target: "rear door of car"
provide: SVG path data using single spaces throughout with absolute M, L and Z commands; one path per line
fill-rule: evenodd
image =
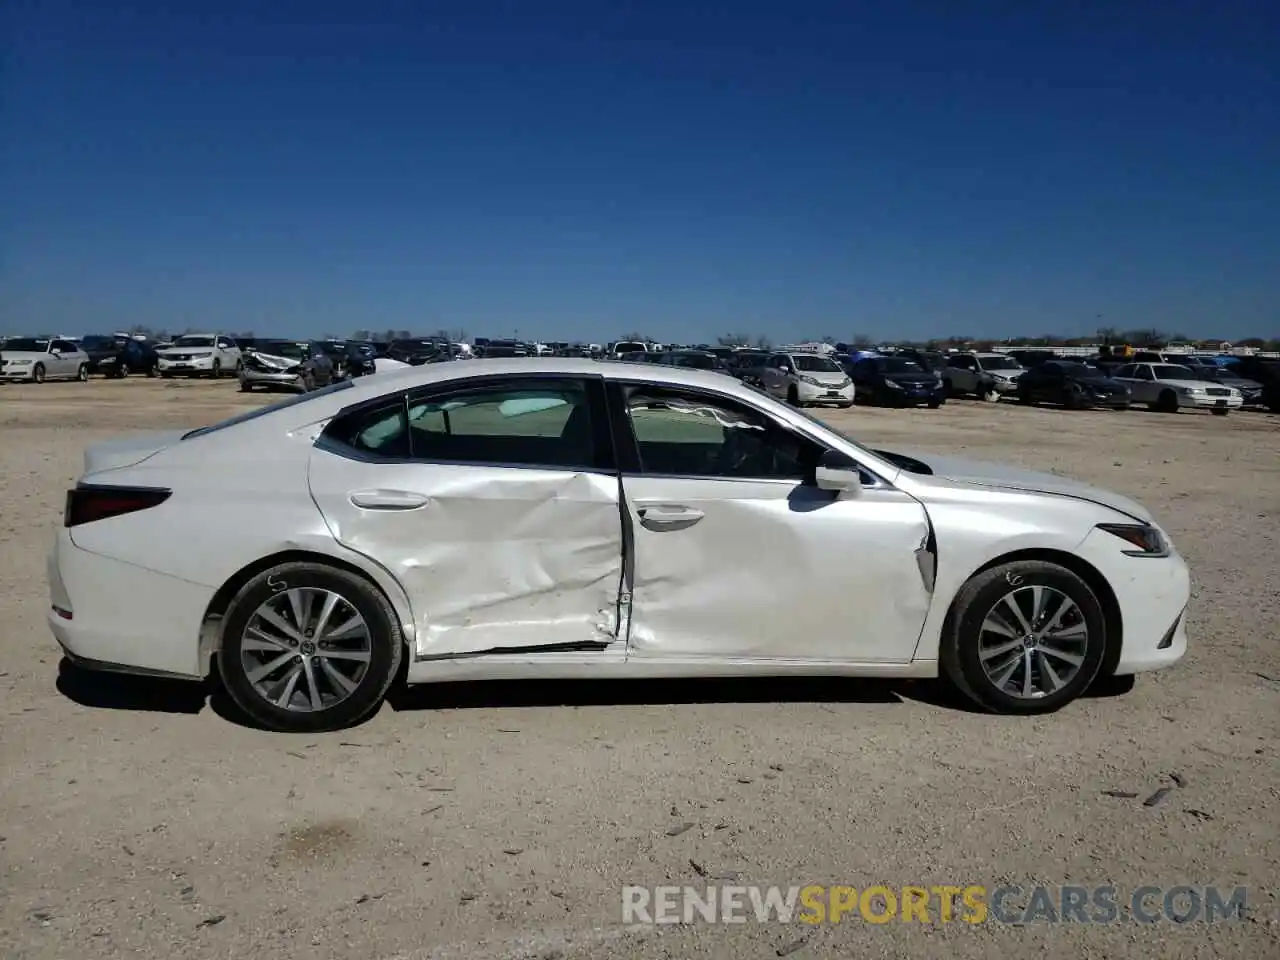
M 50 360 L 48 373 L 53 376 L 65 377 L 75 375 L 78 371 L 80 364 L 86 360 L 78 345 L 72 342 L 64 340 L 53 340 L 50 345 Z M 53 355 L 53 351 L 57 351 L 57 356 Z
M 499 653 L 608 650 L 619 638 L 623 551 L 620 489 L 599 376 L 559 376 L 547 374 L 455 378 L 416 392 L 394 394 L 336 416 L 317 444 L 310 467 L 310 488 L 332 534 L 344 545 L 369 557 L 397 576 L 412 601 L 417 623 L 417 657 L 426 658 Z

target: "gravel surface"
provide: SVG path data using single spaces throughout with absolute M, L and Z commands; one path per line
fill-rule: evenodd
M 0 937 L 7 958 L 142 957 L 403 960 L 458 958 L 937 956 L 1150 957 L 1280 957 L 1280 766 L 1280 587 L 1275 580 L 1280 507 L 1280 416 L 1072 412 L 958 401 L 939 410 L 834 412 L 829 419 L 862 441 L 925 448 L 1057 471 L 1133 495 L 1157 512 L 1192 567 L 1189 655 L 1172 670 L 1140 677 L 1130 693 L 1087 698 L 1054 716 L 1024 719 L 977 715 L 949 703 L 934 684 L 831 681 L 479 684 L 413 690 L 358 729 L 322 737 L 267 734 L 236 724 L 216 690 L 128 678 L 60 675 L 58 651 L 46 628 L 45 554 L 86 443 L 126 431 L 200 425 L 260 402 L 225 383 L 96 380 L 88 384 L 0 385 L 0 691 Z M 1245 922 L 1084 925 L 865 924 L 622 927 L 621 887 L 728 882 L 756 884 L 1115 884 L 1125 896 L 1140 885 L 1248 885 L 1249 909 Z

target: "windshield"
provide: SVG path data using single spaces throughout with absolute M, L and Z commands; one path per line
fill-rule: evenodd
M 796 355 L 794 359 L 797 370 L 805 372 L 819 372 L 838 373 L 842 372 L 840 367 L 833 361 L 824 357 L 809 355 Z
M 718 360 L 714 355 L 692 354 L 675 354 L 673 357 L 674 365 L 700 369 L 717 369 L 719 365 Z
M 88 336 L 83 339 L 82 345 L 85 350 L 99 350 L 112 349 L 116 347 L 125 345 L 128 341 L 124 338 L 119 338 L 108 336 L 98 336 Z
M 339 390 L 351 388 L 356 384 L 356 380 L 344 379 L 313 391 L 295 395 L 275 403 L 249 411 L 211 425 L 195 429 L 183 435 L 182 441 L 202 436 L 255 419 L 266 414 L 328 395 Z
M 912 360 L 892 357 L 876 358 L 874 364 L 882 371 L 888 373 L 925 373 L 924 368 L 918 363 Z
M 1169 364 L 1152 365 L 1152 370 L 1158 380 L 1201 380 L 1201 375 L 1185 366 Z
M 1008 357 L 1002 356 L 1000 357 L 982 357 L 980 362 L 984 370 L 1022 370 L 1021 366 L 1015 359 Z
M 615 353 L 631 352 L 644 352 L 647 346 L 642 342 L 623 341 L 616 344 L 614 350 Z
M 46 352 L 50 341 L 46 339 L 24 338 L 12 338 L 3 342 L 0 350 L 11 351 Z
M 1081 379 L 1106 379 L 1106 373 L 1101 370 L 1087 366 L 1081 363 L 1071 363 L 1059 362 L 1057 366 L 1069 377 Z
M 205 336 L 193 335 L 191 336 L 181 336 L 175 339 L 173 345 L 179 347 L 213 347 L 214 338 L 210 336 Z

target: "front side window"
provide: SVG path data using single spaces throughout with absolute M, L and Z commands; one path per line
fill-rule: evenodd
M 800 483 L 811 477 L 820 453 L 817 445 L 745 406 L 693 392 L 643 386 L 632 388 L 626 406 L 643 473 L 651 474 L 738 479 L 783 479 Z

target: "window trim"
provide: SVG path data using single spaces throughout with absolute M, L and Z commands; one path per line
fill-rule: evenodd
M 721 393 L 705 387 L 628 379 L 606 381 L 606 394 L 609 410 L 609 423 L 613 433 L 619 471 L 623 477 L 708 480 L 722 482 L 770 483 L 788 487 L 815 486 L 816 478 L 811 476 L 800 478 L 759 477 L 655 472 L 643 470 L 637 442 L 628 412 L 630 392 L 646 389 L 693 394 L 719 404 L 737 405 L 763 418 L 778 430 L 794 435 L 818 448 L 819 459 L 823 453 L 836 449 L 811 434 L 779 419 L 770 412 L 732 394 Z M 836 451 L 858 463 L 864 489 L 887 489 L 891 485 L 855 457 L 842 451 Z
M 604 377 L 596 374 L 556 374 L 549 371 L 494 374 L 448 379 L 361 401 L 343 408 L 333 415 L 315 442 L 314 447 L 350 460 L 372 464 L 405 465 L 458 466 L 498 469 L 517 469 L 553 472 L 605 474 L 616 476 L 618 472 L 604 394 Z M 444 459 L 415 456 L 411 449 L 409 457 L 383 456 L 371 451 L 359 450 L 333 438 L 330 432 L 333 425 L 359 413 L 400 404 L 407 424 L 409 410 L 412 405 L 452 393 L 501 392 L 510 388 L 512 381 L 571 382 L 580 384 L 585 394 L 592 435 L 592 457 L 596 462 L 590 465 L 537 464 Z

